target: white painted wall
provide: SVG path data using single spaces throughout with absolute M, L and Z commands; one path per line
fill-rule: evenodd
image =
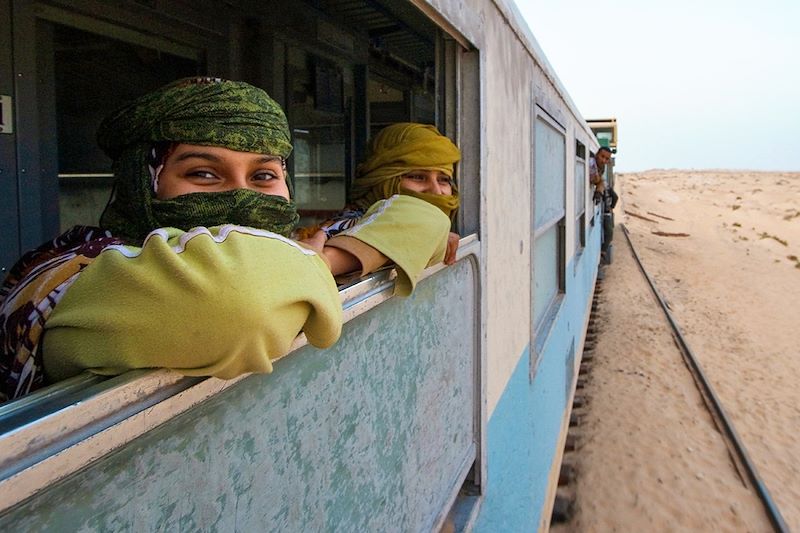
M 575 247 L 574 164 L 576 135 L 589 149 L 595 149 L 596 143 L 521 18 L 517 16 L 516 8 L 502 0 L 412 0 L 427 12 L 439 14 L 446 30 L 448 24 L 479 49 L 484 83 L 482 128 L 484 132 L 484 148 L 482 210 L 483 217 L 481 233 L 485 274 L 482 298 L 486 303 L 484 322 L 487 362 L 487 413 L 490 417 L 522 355 L 531 341 L 531 281 L 530 268 L 532 181 L 532 132 L 534 101 L 565 127 L 567 149 L 566 174 L 567 264 L 573 256 Z

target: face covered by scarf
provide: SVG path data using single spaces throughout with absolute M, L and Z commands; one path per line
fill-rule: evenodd
M 243 82 L 228 81 L 215 78 L 187 78 L 172 83 L 140 98 L 106 118 L 98 129 L 98 144 L 114 161 L 115 195 L 101 219 L 101 226 L 131 243 L 141 243 L 149 232 L 159 227 L 175 227 L 186 230 L 199 226 L 212 226 L 228 223 L 248 226 L 288 235 L 299 219 L 293 200 L 248 189 L 240 189 L 222 192 L 200 192 L 185 194 L 163 201 L 156 197 L 157 179 L 167 146 L 177 143 L 221 147 L 236 151 L 278 156 L 285 160 L 292 151 L 287 120 L 280 106 L 262 90 Z
M 438 207 L 451 218 L 459 204 L 458 193 L 454 183 L 452 195 L 439 195 L 412 191 L 401 186 L 403 175 L 415 170 L 429 170 L 438 171 L 452 177 L 455 163 L 460 159 L 460 151 L 448 138 L 444 136 L 433 126 L 415 123 L 397 123 L 383 129 L 371 140 L 367 159 L 357 167 L 356 176 L 351 188 L 351 201 L 358 207 L 365 209 L 377 201 L 388 198 L 395 194 L 406 194 L 422 199 Z

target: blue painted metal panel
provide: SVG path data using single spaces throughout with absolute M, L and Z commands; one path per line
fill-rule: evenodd
M 583 253 L 574 257 L 568 266 L 567 290 L 546 345 L 543 349 L 533 382 L 529 379 L 530 363 L 530 347 L 525 349 L 487 425 L 487 482 L 485 488 L 485 498 L 474 531 L 491 533 L 501 531 L 533 531 L 539 526 L 549 487 L 549 476 L 558 452 L 557 446 L 562 425 L 567 409 L 573 380 L 572 359 L 575 347 L 580 345 L 587 311 L 599 258 L 600 240 L 599 222 L 596 222 Z
M 461 482 L 457 475 L 475 447 L 475 375 L 477 371 L 475 266 L 471 261 L 463 261 L 421 282 L 411 299 L 392 299 L 347 324 L 341 340 L 335 347 L 323 351 L 307 347 L 278 362 L 272 375 L 250 377 L 220 395 L 175 418 L 60 483 L 0 516 L 1 531 L 63 530 L 140 531 L 420 531 L 428 529 Z

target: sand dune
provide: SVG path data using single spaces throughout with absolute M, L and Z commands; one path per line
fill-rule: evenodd
M 800 423 L 800 351 L 797 340 L 800 317 L 800 173 L 659 170 L 618 176 L 617 187 L 622 199 L 616 210 L 618 223 L 624 222 L 644 263 L 673 312 L 790 528 L 800 532 L 800 440 L 795 436 Z M 581 531 L 703 530 L 762 531 L 771 529 L 754 495 L 743 486 L 666 329 L 666 325 L 627 250 L 620 231 L 615 238 L 615 263 L 606 270 L 603 323 L 594 370 L 587 392 L 591 398 L 580 456 L 578 486 L 578 513 L 571 527 Z

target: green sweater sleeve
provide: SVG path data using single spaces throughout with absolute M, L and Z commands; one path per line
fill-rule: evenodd
M 406 195 L 395 195 L 388 199 L 379 201 L 372 205 L 355 226 L 331 238 L 325 245 L 349 250 L 348 238 L 354 238 L 370 246 L 397 265 L 397 275 L 395 293 L 407 297 L 413 290 L 420 273 L 428 266 L 442 261 L 445 255 L 450 227 L 450 220 L 440 209 L 420 199 Z
M 333 279 L 324 262 L 316 254 L 279 235 L 254 229 L 228 225 L 210 229 L 196 228 L 188 232 L 170 228 L 153 231 L 141 248 L 115 245 L 106 249 L 84 270 L 62 298 L 45 325 L 43 351 L 45 372 L 50 381 L 65 379 L 87 369 L 99 374 L 116 374 L 135 368 L 166 367 L 191 376 L 208 375 L 228 379 L 247 372 L 272 372 L 271 360 L 285 354 L 299 331 L 304 331 L 311 345 L 329 347 L 339 338 L 342 324 L 341 302 Z

